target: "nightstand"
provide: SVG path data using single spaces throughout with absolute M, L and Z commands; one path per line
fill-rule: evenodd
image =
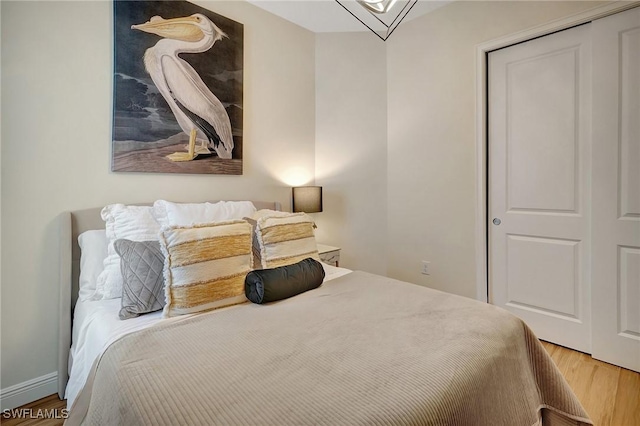
M 326 245 L 322 244 L 317 244 L 318 251 L 320 259 L 325 263 L 333 265 L 337 267 L 339 266 L 340 254 L 340 248 Z

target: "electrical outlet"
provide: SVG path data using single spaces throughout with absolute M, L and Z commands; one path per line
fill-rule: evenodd
M 422 261 L 422 266 L 421 273 L 425 275 L 430 275 L 431 270 L 430 263 L 429 261 Z

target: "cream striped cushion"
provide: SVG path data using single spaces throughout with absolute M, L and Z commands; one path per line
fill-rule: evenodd
M 293 264 L 309 257 L 319 261 L 319 257 L 314 232 L 314 222 L 306 213 L 291 213 L 262 210 L 253 215 L 255 230 L 254 255 L 257 255 L 253 262 L 265 269 Z
M 244 281 L 247 274 L 252 268 L 252 227 L 248 222 L 241 220 L 230 221 L 182 227 L 176 226 L 163 228 L 160 234 L 160 242 L 165 258 L 164 268 L 166 304 L 163 311 L 163 316 L 168 317 L 204 311 L 244 302 L 247 300 L 244 294 Z

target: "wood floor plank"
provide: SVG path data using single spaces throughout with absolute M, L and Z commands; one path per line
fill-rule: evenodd
M 619 378 L 618 388 L 613 416 L 612 425 L 616 426 L 619 425 L 640 425 L 640 374 L 621 368 Z
M 589 355 L 543 341 L 543 345 L 554 361 L 596 426 L 640 426 L 640 374 L 594 359 Z
M 555 353 L 557 346 L 551 343 L 545 341 L 541 341 L 542 344 L 550 355 L 553 357 L 554 352 Z
M 49 396 L 17 408 L 13 412 L 21 415 L 11 418 L 5 418 L 4 415 L 0 416 L 0 421 L 3 426 L 31 426 L 35 425 L 40 426 L 62 426 L 64 421 L 63 415 L 66 408 L 66 400 L 60 400 L 56 394 Z M 57 416 L 61 418 L 44 418 L 48 416 Z M 31 410 L 29 411 L 20 411 L 22 410 Z
M 597 426 L 613 426 L 613 414 L 615 409 L 616 397 L 618 389 L 619 368 L 597 361 L 591 360 L 591 362 L 587 362 L 573 381 L 576 386 L 576 393 L 586 407 L 588 413 Z

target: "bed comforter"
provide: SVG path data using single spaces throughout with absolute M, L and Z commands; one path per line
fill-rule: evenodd
M 94 364 L 89 379 L 72 408 L 67 424 L 110 425 L 234 425 L 341 425 L 399 424 L 414 425 L 580 425 L 592 423 L 539 341 L 521 320 L 494 306 L 364 272 L 353 272 L 298 296 L 266 305 L 244 304 L 183 319 L 164 322 L 126 336 L 113 343 Z

